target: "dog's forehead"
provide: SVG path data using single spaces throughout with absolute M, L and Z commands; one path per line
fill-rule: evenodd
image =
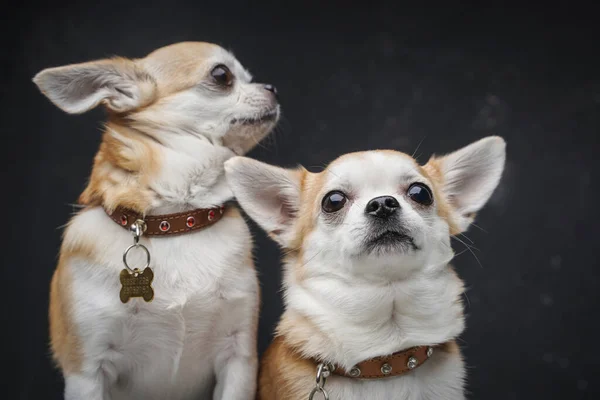
M 166 64 L 174 62 L 198 62 L 209 57 L 223 49 L 218 45 L 206 42 L 182 42 L 166 46 L 155 50 L 146 56 L 145 58 L 149 63 L 162 64 Z
M 369 186 L 385 185 L 391 182 L 395 182 L 400 179 L 405 180 L 410 180 L 423 179 L 424 177 L 420 167 L 414 159 L 406 154 L 397 151 L 387 150 L 372 151 L 360 152 L 347 154 L 332 162 L 328 168 L 327 180 L 329 184 L 351 186 L 355 187 L 360 185 Z
M 190 86 L 194 84 L 205 75 L 208 69 L 218 64 L 223 64 L 230 68 L 235 76 L 249 82 L 252 77 L 244 68 L 241 64 L 230 52 L 215 44 L 204 42 L 183 42 L 163 47 L 154 51 L 139 61 L 145 68 L 159 80 L 159 85 L 171 82 L 177 82 L 179 87 L 183 82 L 187 82 Z

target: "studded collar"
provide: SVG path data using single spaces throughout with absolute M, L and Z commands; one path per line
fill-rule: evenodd
M 436 349 L 445 345 L 438 346 L 417 346 L 394 353 L 388 356 L 377 357 L 360 362 L 354 366 L 348 371 L 333 365 L 328 366 L 332 374 L 357 379 L 376 379 L 402 375 L 415 369 L 426 362 L 434 353 Z
M 177 235 L 191 232 L 206 227 L 215 223 L 220 220 L 223 215 L 225 210 L 224 206 L 205 209 L 197 209 L 186 212 L 172 214 L 144 216 L 131 210 L 125 208 L 119 207 L 111 213 L 107 212 L 110 218 L 118 224 L 128 229 L 135 221 L 140 220 L 145 221 L 145 226 L 144 235 L 156 237 Z

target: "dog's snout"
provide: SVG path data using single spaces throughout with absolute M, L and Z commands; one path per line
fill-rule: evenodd
M 279 94 L 278 93 L 276 87 L 270 84 L 265 84 L 264 87 L 264 89 L 271 92 L 275 95 Z
M 400 207 L 399 203 L 394 197 L 390 196 L 382 196 L 371 199 L 368 203 L 365 209 L 365 213 L 374 217 L 381 218 L 387 218 L 394 214 Z

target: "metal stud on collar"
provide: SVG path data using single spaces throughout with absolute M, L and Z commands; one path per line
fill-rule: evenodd
M 353 366 L 349 372 L 349 375 L 354 378 L 355 378 L 361 375 L 361 370 L 356 366 Z
M 408 368 L 412 370 L 413 369 L 417 366 L 419 362 L 417 358 L 413 357 L 411 357 L 408 359 L 407 366 Z
M 429 347 L 427 350 L 427 357 L 431 357 L 434 351 L 433 347 Z
M 384 363 L 381 367 L 381 372 L 385 375 L 389 375 L 392 371 L 392 367 L 390 364 L 386 363 Z
M 159 229 L 163 232 L 165 232 L 169 231 L 170 227 L 170 223 L 167 221 L 161 221 L 159 225 Z

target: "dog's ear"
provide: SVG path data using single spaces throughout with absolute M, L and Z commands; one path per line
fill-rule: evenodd
M 424 167 L 438 182 L 441 187 L 444 196 L 451 206 L 451 219 L 457 226 L 459 232 L 452 232 L 456 234 L 465 231 L 473 221 L 476 214 L 486 203 L 499 183 L 505 164 L 505 154 L 506 142 L 500 137 L 492 136 L 480 140 L 450 154 L 440 157 L 432 157 Z
M 77 114 L 87 111 L 103 103 L 111 110 L 117 112 L 126 112 L 150 103 L 156 97 L 156 84 L 153 78 L 132 60 L 120 58 L 109 59 L 46 69 L 40 72 L 33 78 L 34 82 L 45 95 L 57 106 L 68 113 Z
M 235 157 L 225 162 L 225 170 L 228 183 L 238 201 L 247 214 L 253 219 L 275 240 L 281 245 L 285 247 L 293 240 L 293 228 L 299 208 L 300 198 L 300 187 L 303 169 L 289 170 L 273 166 L 245 157 Z

